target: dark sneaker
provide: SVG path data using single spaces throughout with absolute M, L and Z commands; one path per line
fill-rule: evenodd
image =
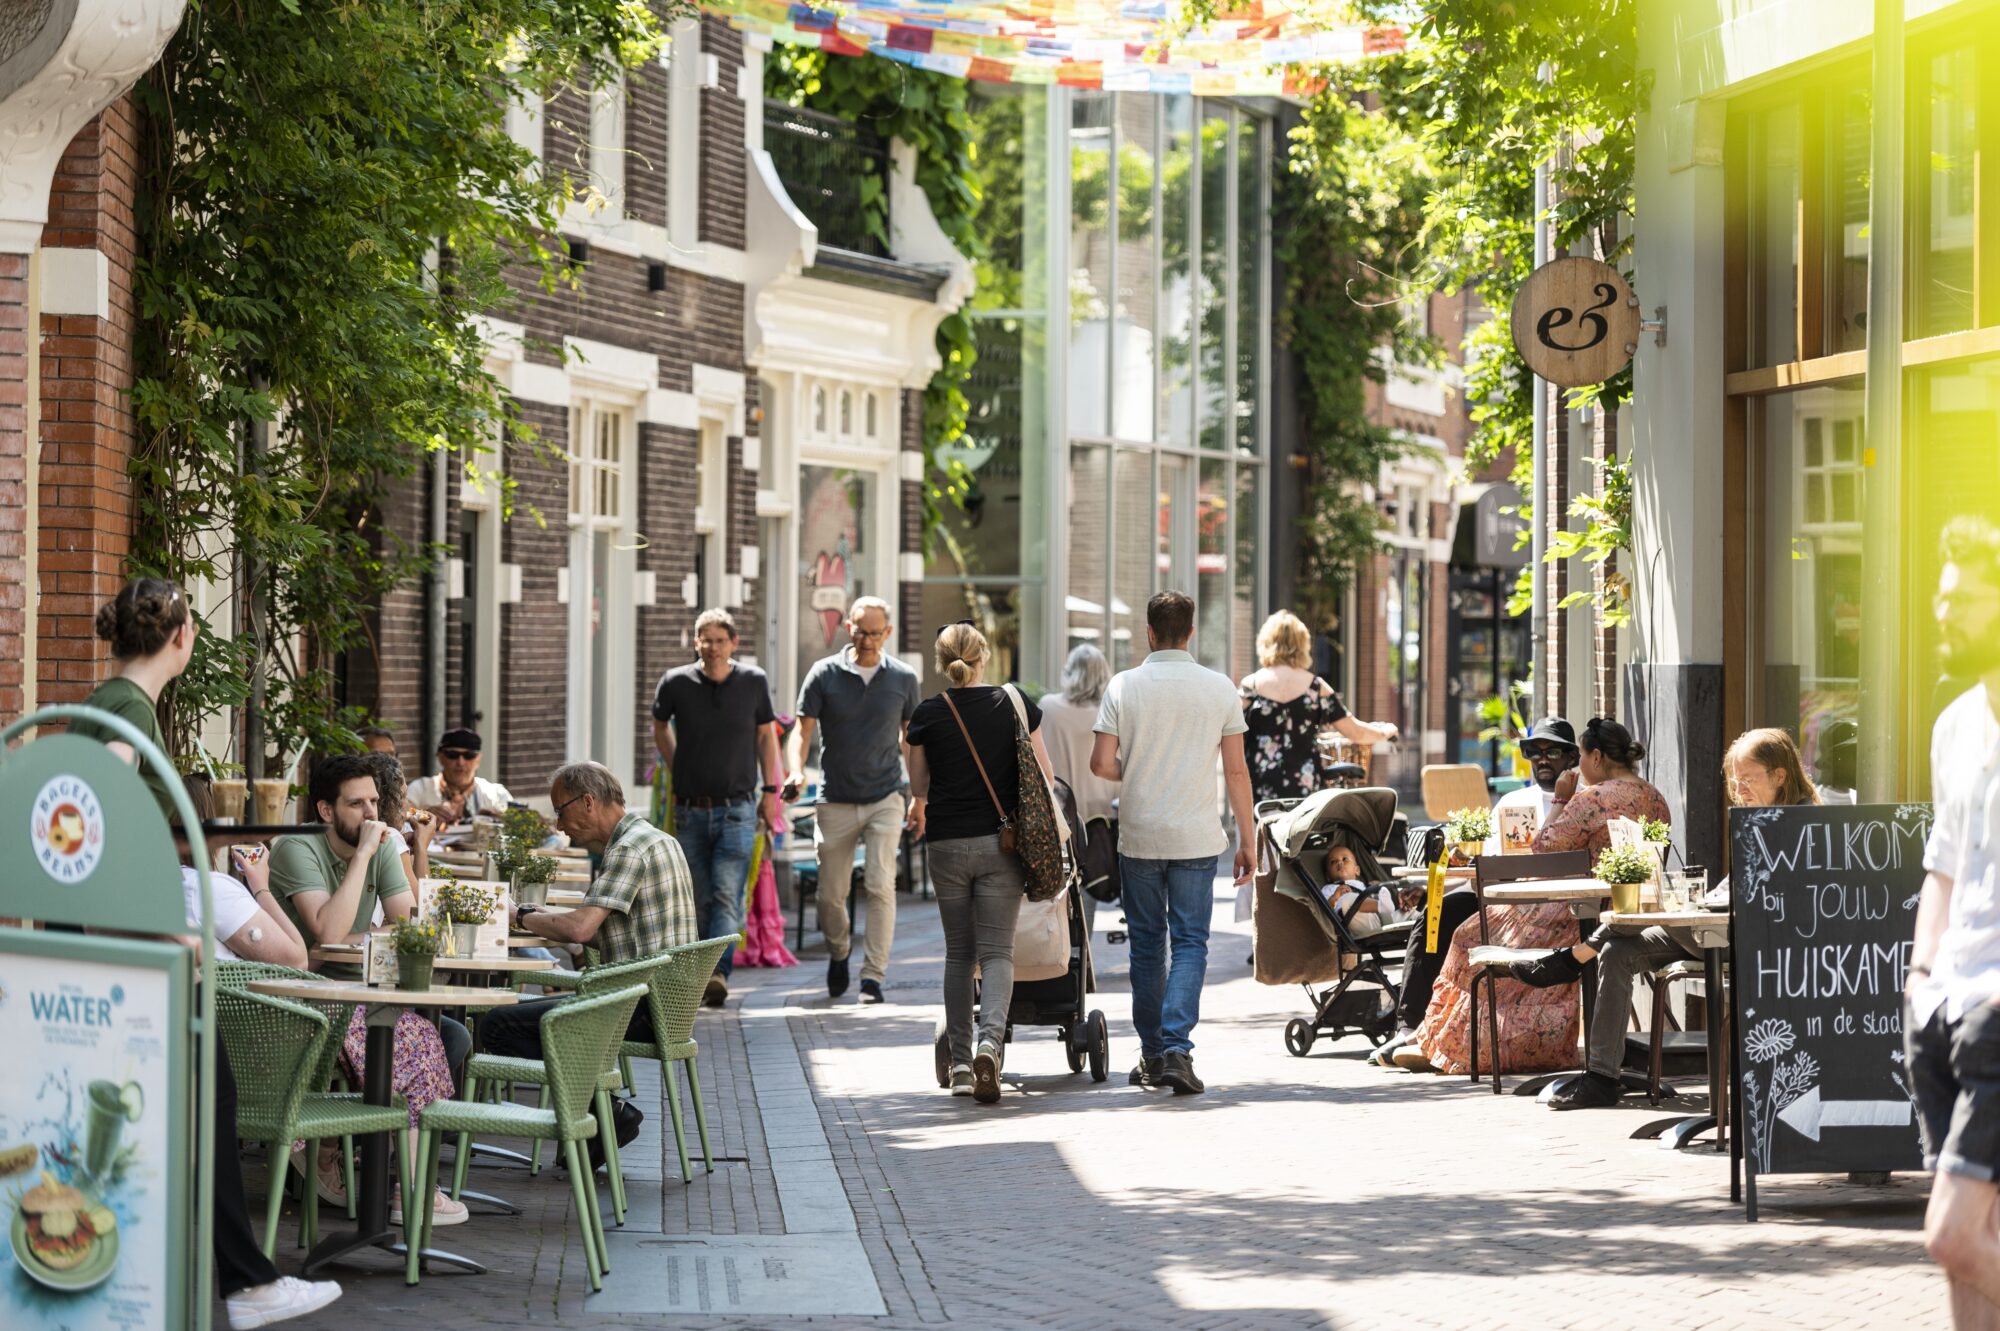
M 1159 1057 L 1142 1057 L 1128 1075 L 1128 1085 L 1149 1088 L 1156 1088 L 1161 1084 L 1159 1080 L 1162 1062 Z
M 880 982 L 874 979 L 865 978 L 860 981 L 860 1002 L 864 1004 L 879 1004 L 885 1001 Z
M 1618 1080 L 1587 1070 L 1552 1096 L 1549 1102 L 1549 1109 L 1560 1111 L 1613 1106 L 1623 1097 L 1623 1086 Z
M 845 994 L 849 985 L 849 966 L 847 957 L 829 958 L 827 977 L 827 985 L 830 997 L 839 998 Z
M 999 1053 L 990 1043 L 982 1043 L 979 1047 L 972 1066 L 973 1084 L 973 1098 L 979 1103 L 990 1104 L 998 1101 L 1001 1096 L 1000 1071 L 1001 1064 Z
M 719 975 L 714 975 L 707 981 L 702 1001 L 705 1006 L 712 1008 L 720 1008 L 725 1005 L 729 992 L 727 982 Z
M 949 1079 L 950 1094 L 954 1097 L 969 1098 L 973 1096 L 975 1087 L 973 1071 L 969 1065 L 959 1064 L 952 1068 Z
M 1176 1095 L 1187 1095 L 1203 1093 L 1205 1085 L 1195 1074 L 1190 1056 L 1185 1052 L 1170 1051 L 1161 1057 L 1161 1067 L 1158 1076 L 1159 1083 L 1171 1087 Z
M 632 1142 L 639 1134 L 644 1118 L 644 1113 L 628 1100 L 614 1096 L 611 1100 L 616 1141 L 621 1150 Z M 603 1168 L 606 1162 L 600 1140 L 593 1136 L 587 1143 L 587 1153 L 593 1170 Z
M 1576 959 L 1571 949 L 1564 947 L 1535 958 L 1509 963 L 1506 970 L 1511 977 L 1533 988 L 1549 988 L 1577 982 L 1582 974 L 1583 964 Z

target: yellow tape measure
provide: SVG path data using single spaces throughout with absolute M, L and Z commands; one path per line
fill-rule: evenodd
M 1442 900 L 1444 893 L 1445 869 L 1447 852 L 1428 866 L 1426 913 L 1426 951 L 1434 956 L 1437 952 Z

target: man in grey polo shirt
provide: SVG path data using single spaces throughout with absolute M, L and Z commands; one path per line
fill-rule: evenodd
M 1129 930 L 1132 1019 L 1141 1041 L 1141 1060 L 1129 1079 L 1134 1086 L 1170 1086 L 1177 1095 L 1200 1093 L 1205 1087 L 1193 1070 L 1191 1033 L 1199 1018 L 1218 855 L 1229 849 L 1214 791 L 1218 752 L 1239 834 L 1234 869 L 1237 883 L 1247 882 L 1254 868 L 1252 800 L 1243 742 L 1246 725 L 1237 691 L 1225 676 L 1201 666 L 1187 650 L 1194 629 L 1195 602 L 1183 592 L 1163 590 L 1147 603 L 1147 633 L 1151 652 L 1139 667 L 1114 676 L 1100 707 L 1090 770 L 1103 779 L 1121 781 L 1119 850 L 1122 897 Z
M 888 603 L 874 597 L 859 597 L 849 607 L 847 622 L 851 645 L 815 663 L 802 684 L 785 785 L 787 798 L 796 798 L 804 783 L 803 764 L 816 730 L 822 737 L 822 784 L 815 817 L 819 921 L 829 946 L 828 986 L 831 997 L 844 995 L 849 981 L 851 864 L 857 840 L 865 846 L 864 890 L 869 902 L 860 988 L 863 1003 L 880 1003 L 896 922 L 895 859 L 906 812 L 903 767 L 903 736 L 921 695 L 918 674 L 885 650 L 893 628 Z

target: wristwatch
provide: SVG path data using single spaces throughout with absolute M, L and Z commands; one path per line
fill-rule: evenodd
M 765 784 L 760 787 L 761 792 L 765 794 L 775 794 L 780 792 L 780 785 Z
M 519 919 L 542 910 L 541 906 L 531 903 L 526 903 L 517 907 L 515 918 Z

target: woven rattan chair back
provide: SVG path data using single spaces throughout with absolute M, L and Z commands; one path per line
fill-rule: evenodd
M 632 1015 L 647 991 L 644 984 L 632 984 L 622 989 L 558 1004 L 541 1018 L 542 1057 L 549 1071 L 550 1106 L 556 1113 L 558 1130 L 566 1141 L 574 1136 L 569 1126 L 591 1113 L 600 1077 L 611 1068 Z
M 356 1004 L 327 1001 L 293 999 L 326 1015 L 329 1023 L 329 1038 L 322 1049 L 318 1064 L 310 1071 L 308 1091 L 325 1091 L 332 1082 Z M 313 973 L 273 963 L 236 960 L 218 963 L 218 973 L 222 986 L 240 988 L 255 979 L 317 979 Z
M 669 1046 L 691 1040 L 696 1016 L 707 984 L 721 955 L 736 940 L 733 936 L 706 940 L 670 949 L 664 955 L 672 962 L 655 973 L 650 987 L 655 1041 L 663 1051 Z
M 309 1073 L 317 1066 L 330 1035 L 327 1015 L 303 1004 L 220 986 L 214 999 L 218 1029 L 226 1047 L 237 1088 L 237 1112 L 243 1135 L 263 1140 L 263 1134 L 275 1131 L 288 1132 L 311 1085 Z

